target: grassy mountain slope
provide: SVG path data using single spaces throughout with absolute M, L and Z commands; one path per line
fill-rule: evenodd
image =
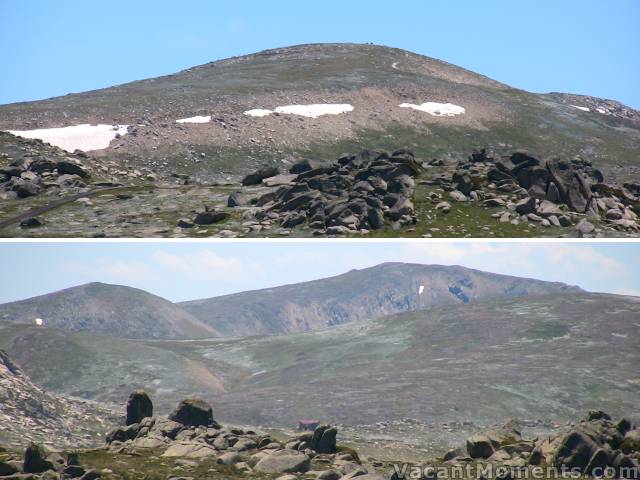
M 200 338 L 218 335 L 214 329 L 203 324 L 186 312 L 165 299 L 131 287 L 98 283 L 89 283 L 25 300 L 0 305 L 0 323 L 21 323 L 33 325 L 36 318 L 41 318 L 46 326 L 74 331 L 87 331 L 112 335 L 117 337 L 149 339 L 164 338 Z

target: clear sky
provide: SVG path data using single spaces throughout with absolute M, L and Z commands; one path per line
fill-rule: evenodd
M 120 284 L 140 288 L 174 301 L 194 299 L 315 279 L 340 274 L 355 268 L 363 268 L 391 261 L 449 265 L 456 264 L 492 272 L 568 283 L 592 291 L 640 295 L 640 243 L 533 243 L 401 242 L 335 242 L 324 240 L 318 242 L 241 242 L 227 243 L 161 242 L 113 243 L 109 242 L 55 243 L 0 243 L 0 303 L 21 299 L 93 281 Z
M 451 62 L 516 87 L 538 92 L 561 91 L 615 99 L 640 109 L 640 0 L 356 0 L 350 1 L 236 0 L 229 2 L 209 0 L 56 0 L 0 0 L 0 45 L 2 49 L 2 73 L 0 77 L 0 104 L 55 96 L 166 74 L 214 60 L 280 46 L 316 42 L 369 42 L 402 48 Z

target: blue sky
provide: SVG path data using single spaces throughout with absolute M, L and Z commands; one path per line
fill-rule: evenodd
M 592 291 L 640 295 L 640 243 L 540 243 L 420 242 L 335 242 L 324 240 L 320 242 L 181 242 L 144 242 L 14 243 L 0 243 L 0 303 L 25 298 L 92 281 L 121 284 L 140 288 L 174 301 L 208 297 L 241 291 L 304 281 L 340 274 L 354 268 L 363 268 L 390 261 L 397 261 L 430 264 L 456 264 L 492 272 L 568 283 Z
M 315 42 L 370 42 L 403 48 L 451 62 L 517 87 L 537 92 L 562 91 L 616 99 L 640 109 L 640 90 L 637 86 L 640 75 L 640 2 L 636 0 L 444 0 L 348 1 L 236 0 L 229 2 L 202 0 L 140 0 L 136 1 L 110 0 L 0 0 L 0 44 L 3 50 L 0 80 L 0 104 L 62 95 L 170 73 L 213 60 L 279 46 Z

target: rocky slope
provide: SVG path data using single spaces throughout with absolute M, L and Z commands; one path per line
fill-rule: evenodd
M 89 400 L 49 393 L 34 384 L 23 371 L 4 351 L 0 350 L 0 444 L 11 445 L 23 445 L 30 441 L 42 442 L 53 446 L 84 447 L 96 446 L 104 441 L 104 431 L 112 425 L 119 423 L 120 416 L 102 404 Z
M 395 263 L 386 263 L 374 267 L 356 270 L 334 277 L 302 283 L 199 300 L 177 304 L 200 320 L 227 336 L 240 336 L 300 332 L 339 325 L 359 320 L 372 319 L 399 312 L 430 308 L 442 305 L 458 305 L 495 299 L 580 291 L 578 287 L 557 283 L 492 274 L 462 267 Z
M 217 336 L 215 329 L 202 323 L 185 311 L 164 299 L 135 288 L 98 283 L 89 283 L 25 300 L 0 305 L 0 323 L 8 323 L 35 324 L 36 319 L 40 319 L 42 324 L 50 327 L 73 331 L 84 331 L 107 334 L 118 337 L 148 339 L 171 338 L 199 338 Z

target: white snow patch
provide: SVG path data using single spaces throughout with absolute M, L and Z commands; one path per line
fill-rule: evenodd
M 100 124 L 96 125 L 84 124 L 58 128 L 26 130 L 22 131 L 18 130 L 8 130 L 11 134 L 26 138 L 39 139 L 50 144 L 61 148 L 71 153 L 76 149 L 84 151 L 98 150 L 107 148 L 113 139 L 118 135 L 125 135 L 127 132 L 128 125 L 115 125 Z
M 273 111 L 272 110 L 264 109 L 254 109 L 243 112 L 246 115 L 256 117 L 262 117 L 267 116 L 273 113 Z
M 42 326 L 44 322 L 42 318 L 36 318 L 35 321 L 36 326 Z
M 393 69 L 397 69 L 398 62 L 393 62 L 391 66 Z
M 610 334 L 615 337 L 622 338 L 628 338 L 628 335 L 626 334 L 614 333 Z
M 575 108 L 586 112 L 590 112 L 590 109 L 586 107 L 575 105 L 570 105 Z
M 466 109 L 462 107 L 454 104 L 448 103 L 426 102 L 420 105 L 408 103 L 403 103 L 398 106 L 402 108 L 410 108 L 428 113 L 434 116 L 453 116 L 466 113 Z
M 245 115 L 257 117 L 262 117 L 272 114 L 270 113 L 290 114 L 303 116 L 311 118 L 317 118 L 323 115 L 337 115 L 355 110 L 353 106 L 349 104 L 311 104 L 309 105 L 290 105 L 277 107 L 275 110 L 257 109 L 249 110 L 244 112 Z
M 349 104 L 313 104 L 309 105 L 293 105 L 278 107 L 274 110 L 278 113 L 299 115 L 312 118 L 316 118 L 323 115 L 336 115 L 348 112 L 353 111 L 354 107 Z
M 176 123 L 208 123 L 212 120 L 210 115 L 208 116 L 197 116 L 186 118 L 176 120 Z
M 418 294 L 421 295 L 424 291 L 424 286 L 422 285 L 420 285 L 418 290 Z

